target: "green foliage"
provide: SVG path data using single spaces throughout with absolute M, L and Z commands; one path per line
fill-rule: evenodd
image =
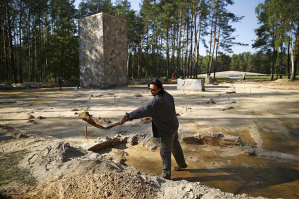
M 0 174 L 1 172 L 0 179 L 0 186 L 15 181 L 22 184 L 32 186 L 36 185 L 37 181 L 30 173 L 31 172 L 27 169 L 23 169 L 19 168 L 18 164 L 24 157 L 27 153 L 26 151 L 16 151 L 18 152 L 8 153 L 1 153 L 0 156 Z
M 292 81 L 295 77 L 296 68 L 295 67 L 299 52 L 299 42 L 298 38 L 299 32 L 299 14 L 298 10 L 299 6 L 299 2 L 292 0 L 265 0 L 265 3 L 259 4 L 256 10 L 259 22 L 262 25 L 257 29 L 255 30 L 257 37 L 258 37 L 252 47 L 259 48 L 264 51 L 268 51 L 272 50 L 272 54 L 268 55 L 272 57 L 272 62 L 271 73 L 273 74 L 276 72 L 281 74 L 286 70 L 283 66 L 284 61 L 284 52 L 286 48 L 291 48 L 292 66 Z M 273 76 L 270 78 L 273 79 Z
M 47 70 L 50 73 L 56 74 L 56 76 L 63 76 L 66 80 L 79 79 L 79 65 L 78 52 L 79 48 L 78 43 L 78 36 L 76 36 L 77 32 L 76 26 L 72 20 L 71 22 L 68 18 L 64 18 L 55 24 L 54 34 L 51 35 L 49 44 L 47 47 L 47 54 L 50 58 L 49 63 Z
M 232 45 L 247 45 L 235 41 L 236 38 L 232 36 L 234 29 L 231 23 L 240 21 L 243 17 L 230 12 L 225 8 L 233 4 L 233 0 L 142 0 L 139 13 L 131 9 L 131 4 L 129 0 L 117 0 L 114 6 L 110 0 L 82 0 L 79 4 L 79 8 L 75 9 L 75 0 L 12 0 L 10 1 L 0 1 L 0 46 L 4 46 L 0 50 L 0 82 L 10 83 L 14 82 L 33 81 L 39 82 L 44 81 L 46 77 L 50 78 L 61 76 L 68 80 L 79 80 L 79 44 L 77 19 L 86 16 L 103 12 L 123 18 L 128 21 L 128 40 L 129 76 L 136 78 L 144 78 L 164 76 L 170 77 L 171 73 L 175 72 L 178 76 L 191 76 L 209 71 L 235 70 L 268 73 L 287 73 L 289 64 L 286 50 L 289 44 L 292 54 L 292 72 L 296 72 L 295 63 L 298 56 L 299 41 L 298 36 L 298 1 L 288 0 L 266 0 L 255 9 L 260 24 L 259 28 L 255 30 L 257 37 L 253 47 L 261 51 L 255 54 L 245 53 L 230 56 L 225 53 L 232 53 Z M 205 51 L 210 56 L 204 56 L 198 54 Z M 205 49 L 199 49 L 199 43 L 203 45 Z M 216 53 L 218 57 L 216 64 Z M 211 38 L 210 45 L 208 39 Z
M 79 18 L 95 14 L 100 12 L 104 12 L 108 14 L 113 14 L 114 12 L 113 6 L 111 2 L 111 0 L 85 0 L 87 1 L 83 1 L 79 4 L 79 8 L 77 12 L 78 18 Z

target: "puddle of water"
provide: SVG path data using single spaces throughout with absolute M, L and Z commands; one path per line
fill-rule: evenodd
M 199 145 L 182 145 L 188 168 L 182 171 L 172 171 L 172 180 L 186 180 L 192 182 L 200 182 L 205 185 L 216 188 L 218 188 L 222 191 L 237 194 L 245 193 L 253 197 L 263 196 L 273 198 L 299 198 L 298 192 L 299 176 L 298 168 L 291 164 L 275 162 L 258 158 L 252 156 L 242 155 L 231 157 L 221 157 L 221 150 L 204 151 L 205 146 Z M 130 147 L 125 150 L 128 154 L 126 164 L 130 166 L 134 166 L 143 173 L 152 174 L 159 176 L 161 175 L 162 163 L 159 152 L 152 152 L 140 145 Z M 172 156 L 172 167 L 176 165 L 175 161 Z

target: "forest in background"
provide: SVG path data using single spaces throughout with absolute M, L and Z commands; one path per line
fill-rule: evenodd
M 82 0 L 76 10 L 74 0 L 2 0 L 0 4 L 0 82 L 9 84 L 14 83 L 56 81 L 60 75 L 67 81 L 79 80 L 79 53 L 78 18 L 102 12 L 123 18 L 128 20 L 128 46 L 129 58 L 128 75 L 136 79 L 159 77 L 170 78 L 173 71 L 179 76 L 197 78 L 197 74 L 207 73 L 212 76 L 214 72 L 231 70 L 257 72 L 271 75 L 271 79 L 282 78 L 282 74 L 287 74 L 289 79 L 294 80 L 296 76 L 299 44 L 298 38 L 299 34 L 299 1 L 293 0 L 267 0 L 256 7 L 256 13 L 259 23 L 259 28 L 255 29 L 256 39 L 252 47 L 257 49 L 257 53 L 246 52 L 234 55 L 231 47 L 235 45 L 248 45 L 236 41 L 233 35 L 235 31 L 233 24 L 242 21 L 243 16 L 237 16 L 226 9 L 228 5 L 234 5 L 234 0 L 143 0 L 139 12 L 132 10 L 129 0 L 117 0 L 114 6 L 110 0 Z

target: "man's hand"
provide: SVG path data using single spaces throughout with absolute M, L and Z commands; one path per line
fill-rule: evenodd
M 119 121 L 120 125 L 123 125 L 127 120 L 126 116 L 123 116 Z

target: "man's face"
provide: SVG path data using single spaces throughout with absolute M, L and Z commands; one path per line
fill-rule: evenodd
M 150 84 L 149 89 L 150 93 L 154 96 L 158 94 L 157 93 L 161 90 L 161 88 L 157 88 L 157 86 L 153 84 Z

